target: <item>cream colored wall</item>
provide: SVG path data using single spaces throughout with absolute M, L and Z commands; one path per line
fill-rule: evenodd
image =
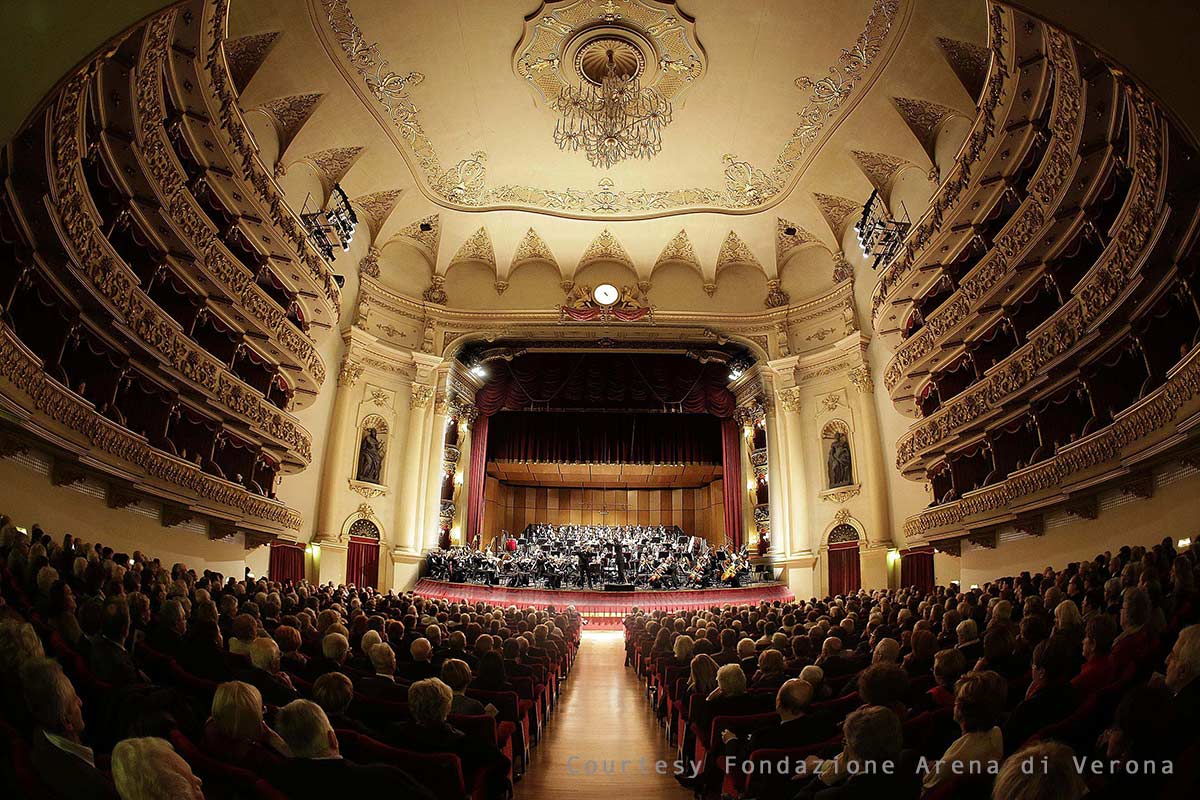
M 711 297 L 703 290 L 703 279 L 698 270 L 690 265 L 679 263 L 668 263 L 654 270 L 651 276 L 652 287 L 648 293 L 649 302 L 660 309 L 668 307 L 701 312 L 714 310 L 721 308 L 715 297 Z
M 198 571 L 208 569 L 240 577 L 248 566 L 255 575 L 265 574 L 269 558 L 269 547 L 262 546 L 246 551 L 243 536 L 237 535 L 229 541 L 209 539 L 206 526 L 200 520 L 167 529 L 159 523 L 158 503 L 144 501 L 133 507 L 110 509 L 104 498 L 104 487 L 91 479 L 77 486 L 55 486 L 47 474 L 48 458 L 34 451 L 27 459 L 36 463 L 22 463 L 15 458 L 0 458 L 0 486 L 5 487 L 0 502 L 0 513 L 10 516 L 16 525 L 27 528 L 36 523 L 48 534 L 57 539 L 70 532 L 93 544 L 99 542 L 119 552 L 132 553 L 135 549 L 166 564 L 181 562 Z
M 794 301 L 814 296 L 833 287 L 833 255 L 824 246 L 810 246 L 799 250 L 789 257 L 781 269 L 781 281 L 782 287 Z
M 380 265 L 380 278 L 390 288 L 413 297 L 420 297 L 430 284 L 431 270 L 425 256 L 417 249 L 403 240 L 396 240 L 386 244 L 381 248 Z

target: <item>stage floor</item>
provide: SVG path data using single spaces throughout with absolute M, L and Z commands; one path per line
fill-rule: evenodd
M 486 602 L 494 605 L 543 608 L 552 605 L 560 609 L 572 604 L 592 627 L 617 627 L 633 607 L 649 610 L 703 609 L 726 604 L 756 604 L 762 602 L 791 602 L 795 595 L 786 585 L 777 583 L 761 584 L 749 587 L 693 590 L 611 592 L 588 590 L 494 587 L 473 584 L 453 583 L 422 578 L 413 589 L 414 593 L 426 597 L 455 601 Z

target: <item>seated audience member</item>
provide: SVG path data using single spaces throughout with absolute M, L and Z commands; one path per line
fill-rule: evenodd
M 814 664 L 804 667 L 800 673 L 800 678 L 814 687 L 814 695 L 813 702 L 822 702 L 831 698 L 832 692 L 831 688 L 824 680 L 824 672 L 822 668 Z
M 1077 694 L 1070 682 L 1077 659 L 1075 644 L 1065 637 L 1053 636 L 1037 646 L 1033 658 L 1033 679 L 1025 700 L 1014 709 L 1003 729 L 1006 752 L 1012 752 L 1023 745 L 1034 734 L 1046 726 L 1065 719 L 1077 706 Z
M 937 652 L 934 657 L 933 666 L 933 672 L 936 684 L 927 694 L 934 708 L 951 708 L 954 704 L 954 688 L 958 680 L 966 670 L 966 664 L 962 651 L 955 649 L 945 649 Z
M 200 779 L 196 777 L 185 760 L 177 754 L 169 742 L 160 738 L 147 737 L 126 739 L 114 746 L 111 759 L 112 777 L 121 800 L 205 800 Z
M 264 636 L 253 640 L 250 650 L 250 666 L 239 671 L 239 678 L 256 687 L 262 694 L 263 702 L 273 706 L 282 706 L 299 697 L 289 676 L 281 670 L 281 661 L 279 647 L 273 639 Z
M 1073 761 L 1074 753 L 1068 746 L 1055 742 L 1038 742 L 1016 752 L 1005 761 L 996 777 L 992 794 L 992 800 L 1080 800 L 1087 792 L 1087 788 Z
M 477 715 L 485 713 L 483 703 L 475 699 L 466 696 L 465 691 L 471 680 L 471 670 L 467 662 L 454 658 L 449 658 L 442 662 L 440 679 L 453 691 L 450 714 L 459 715 Z
M 370 727 L 349 715 L 348 710 L 354 699 L 354 685 L 348 676 L 339 672 L 329 672 L 319 677 L 313 685 L 312 698 L 322 709 L 335 730 L 350 730 L 373 738 L 376 734 Z
M 906 702 L 909 692 L 909 684 L 907 675 L 897 664 L 876 664 L 862 671 L 857 679 L 857 689 L 863 705 L 877 705 L 890 708 L 902 719 L 908 715 Z
M 730 628 L 725 628 L 720 631 L 719 638 L 720 649 L 714 657 L 718 667 L 727 664 L 734 663 L 738 663 L 740 659 L 737 648 L 738 642 L 737 632 Z
M 409 690 L 409 703 L 411 720 L 393 725 L 387 733 L 387 739 L 398 747 L 425 752 L 448 752 L 458 755 L 462 761 L 464 777 L 484 770 L 490 795 L 501 796 L 510 789 L 507 776 L 509 761 L 498 748 L 488 743 L 470 738 L 447 722 L 454 694 L 448 685 L 435 677 L 412 683 Z
M 983 644 L 978 635 L 978 628 L 976 622 L 972 619 L 966 619 L 959 623 L 955 629 L 957 638 L 957 648 L 962 652 L 966 665 L 972 665 L 983 656 Z
M 222 636 L 218 624 L 212 621 L 200 620 L 191 625 L 186 638 L 176 658 L 179 665 L 190 674 L 209 680 L 220 682 L 229 676 L 229 670 L 224 655 Z
M 220 684 L 215 691 L 209 720 L 205 724 L 202 741 L 204 750 L 216 758 L 232 765 L 254 770 L 264 763 L 270 763 L 287 754 L 286 746 L 278 735 L 266 725 L 263 715 L 263 698 L 256 686 L 240 681 L 231 681 Z
M 159 611 L 158 616 L 154 624 L 150 626 L 146 634 L 145 644 L 160 654 L 174 658 L 178 656 L 183 647 L 185 634 L 188 626 L 183 604 L 179 599 L 172 599 L 163 604 Z
M 754 675 L 758 667 L 758 658 L 757 649 L 753 640 L 747 638 L 743 638 L 738 641 L 737 646 L 738 663 L 745 674 L 748 676 Z
M 233 618 L 231 631 L 233 635 L 228 638 L 228 651 L 232 654 L 249 658 L 251 643 L 257 638 L 258 632 L 257 620 L 250 614 L 242 613 Z
M 404 678 L 410 681 L 422 680 L 436 676 L 439 668 L 433 663 L 433 645 L 429 639 L 423 637 L 414 640 L 410 646 L 410 652 L 411 660 L 407 662 L 400 668 Z
M 21 688 L 35 727 L 31 746 L 33 767 L 41 781 L 63 800 L 104 800 L 118 797 L 112 781 L 96 768 L 92 749 L 83 743 L 81 736 L 85 726 L 80 698 L 58 663 L 48 658 L 31 658 L 24 663 L 19 674 Z
M 872 664 L 898 664 L 900 660 L 901 647 L 899 642 L 894 639 L 885 637 L 880 639 L 875 646 L 872 652 Z
M 785 660 L 782 652 L 774 649 L 763 650 L 758 659 L 758 670 L 754 674 L 751 687 L 756 690 L 777 690 L 787 678 L 785 671 Z
M 284 669 L 290 671 L 303 669 L 310 659 L 301 651 L 303 640 L 299 629 L 291 625 L 281 624 L 274 629 L 272 635 L 278 644 L 281 652 L 281 664 Z
M 747 742 L 743 745 L 738 741 L 739 737 L 727 729 L 721 732 L 727 754 L 745 757 L 757 750 L 799 747 L 828 739 L 834 732 L 832 721 L 826 715 L 809 713 L 808 708 L 812 700 L 814 691 L 812 685 L 801 679 L 790 679 L 781 686 L 776 695 L 776 711 L 780 717 L 780 724 L 761 728 L 750 734 Z
M 695 722 L 700 732 L 707 738 L 712 721 L 719 716 L 736 716 L 742 714 L 747 706 L 747 680 L 744 672 L 738 664 L 727 664 L 718 669 L 716 678 L 717 686 L 702 703 L 694 704 Z
M 691 662 L 689 679 L 686 685 L 687 691 L 697 696 L 702 700 L 708 697 L 717 687 L 717 677 L 719 666 L 714 658 L 706 654 L 694 655 Z
M 75 595 L 68 582 L 60 580 L 50 589 L 47 623 L 52 630 L 59 634 L 68 645 L 77 649 L 83 636 L 83 632 L 76 615 L 77 607 Z
M 894 712 L 884 707 L 873 706 L 859 709 L 848 715 L 843 725 L 844 749 L 837 759 L 820 763 L 818 774 L 805 784 L 796 799 L 818 797 L 822 800 L 874 800 L 881 797 L 897 800 L 918 797 L 920 787 L 915 772 L 899 767 L 903 734 L 901 721 Z M 809 762 L 815 770 L 820 760 L 814 757 Z
M 89 653 L 89 668 L 98 679 L 117 688 L 150 683 L 136 666 L 124 643 L 128 640 L 130 628 L 129 610 L 123 600 L 111 600 L 105 603 L 101 634 L 92 644 Z
M 1149 596 L 1139 587 L 1128 587 L 1122 594 L 1120 617 L 1121 632 L 1114 641 L 1112 653 L 1115 668 L 1120 672 L 1131 666 L 1140 666 L 1148 660 L 1152 653 L 1154 639 L 1149 628 L 1149 623 L 1152 611 Z
M 999 724 L 1007 692 L 1004 679 L 998 673 L 990 671 L 972 672 L 963 676 L 956 685 L 954 717 L 963 735 L 952 744 L 924 777 L 923 786 L 927 791 L 956 775 L 981 774 L 994 774 L 1004 756 L 1003 738 Z
M 1127 800 L 1131 798 L 1158 797 L 1170 778 L 1163 769 L 1146 770 L 1143 765 L 1177 758 L 1181 743 L 1173 737 L 1163 735 L 1163 731 L 1174 731 L 1176 717 L 1172 694 L 1163 686 L 1143 686 L 1133 689 L 1123 697 L 1116 710 L 1114 722 L 1101 737 L 1099 757 L 1107 760 L 1109 767 L 1102 775 L 1087 777 L 1096 783 L 1087 796 L 1093 800 Z
M 1081 648 L 1085 662 L 1080 672 L 1070 682 L 1082 698 L 1089 696 L 1113 683 L 1119 677 L 1111 651 L 1118 630 L 1115 621 L 1105 614 L 1096 614 L 1087 622 Z
M 508 679 L 508 669 L 504 660 L 498 651 L 492 650 L 480 655 L 476 675 L 470 684 L 470 688 L 490 692 L 505 692 L 516 691 L 513 685 Z
M 331 672 L 339 672 L 343 671 L 350 652 L 349 642 L 345 635 L 337 632 L 332 632 L 324 635 L 320 640 L 320 655 L 310 659 L 306 665 L 301 669 L 301 676 L 313 683 L 321 675 Z
M 396 669 L 395 652 L 389 645 L 381 642 L 371 646 L 369 656 L 373 673 L 358 679 L 358 690 L 363 694 L 391 702 L 407 702 L 408 686 L 396 681 L 395 674 Z
M 32 625 L 18 620 L 4 620 L 0 625 L 0 673 L 5 677 L 0 684 L 0 695 L 3 699 L 3 706 L 0 710 L 6 718 L 23 731 L 29 729 L 31 724 L 20 679 L 20 670 L 27 662 L 45 657 L 42 643 Z
M 317 704 L 306 700 L 296 700 L 279 710 L 276 719 L 276 726 L 293 757 L 284 763 L 268 767 L 265 771 L 266 780 L 289 798 L 319 800 L 347 796 L 395 796 L 433 800 L 433 796 L 398 766 L 379 764 L 356 764 L 341 758 L 336 734 L 324 712 Z
M 1200 716 L 1200 625 L 1191 625 L 1181 631 L 1166 660 L 1166 673 L 1164 683 L 1173 696 L 1173 703 L 1178 719 L 1183 723 L 1176 739 L 1189 742 L 1196 740 L 1200 733 L 1194 723 Z
M 501 647 L 503 654 L 503 663 L 506 675 L 514 677 L 534 677 L 534 671 L 532 667 L 521 662 L 521 653 L 520 640 L 514 637 L 506 639 Z

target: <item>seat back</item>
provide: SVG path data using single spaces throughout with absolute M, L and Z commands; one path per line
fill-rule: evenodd
M 450 715 L 447 719 L 448 723 L 473 739 L 485 742 L 493 746 L 498 746 L 498 734 L 496 720 L 487 714 L 480 715 Z
M 516 723 L 520 722 L 519 705 L 519 698 L 516 692 L 508 691 L 493 692 L 467 688 L 466 692 L 467 696 L 477 700 L 486 705 L 490 703 L 498 709 L 500 720 Z
M 467 795 L 460 760 L 457 755 L 446 753 L 421 753 L 393 747 L 351 730 L 336 730 L 340 753 L 351 761 L 361 764 L 381 763 L 401 767 L 437 798 L 462 798 Z

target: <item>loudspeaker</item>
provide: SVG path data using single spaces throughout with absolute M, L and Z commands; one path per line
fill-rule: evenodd
M 634 591 L 634 584 L 604 584 L 604 592 L 630 592 Z

